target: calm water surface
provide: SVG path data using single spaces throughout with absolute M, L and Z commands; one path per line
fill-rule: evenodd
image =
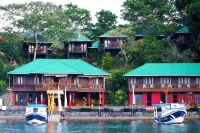
M 163 132 L 170 133 L 200 133 L 200 120 L 187 120 L 182 124 L 167 125 L 163 124 L 158 124 L 156 123 L 152 120 L 147 120 L 125 121 L 118 121 L 120 120 L 112 121 L 68 121 L 61 123 L 51 123 L 40 125 L 30 125 L 26 124 L 26 121 L 18 120 L 0 120 L 0 133 L 159 133 Z

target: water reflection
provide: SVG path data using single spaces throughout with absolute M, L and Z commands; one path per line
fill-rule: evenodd
M 32 133 L 106 133 L 117 133 L 115 132 L 124 133 L 158 133 L 165 132 L 169 133 L 182 132 L 199 132 L 200 130 L 199 123 L 200 125 L 200 120 L 188 120 L 183 124 L 171 124 L 173 125 L 159 124 L 156 123 L 152 120 L 145 120 L 123 121 L 119 120 L 113 121 L 109 120 L 109 121 L 104 120 L 96 121 L 66 121 L 62 123 L 51 123 L 40 125 L 30 125 L 26 124 L 26 121 L 10 120 L 6 121 L 0 121 L 0 133 L 25 133 L 23 132 Z

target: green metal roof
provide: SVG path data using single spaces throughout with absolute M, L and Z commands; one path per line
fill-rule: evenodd
M 149 63 L 142 65 L 142 66 L 135 69 L 123 75 L 126 76 L 200 76 L 200 63 Z
M 78 34 L 77 37 L 69 39 L 69 41 L 83 42 L 87 42 L 85 41 L 90 42 L 91 42 L 91 40 L 81 34 Z
M 47 38 L 42 35 L 38 34 L 37 36 L 39 44 L 40 43 L 42 42 L 43 43 L 53 43 L 51 42 L 47 39 Z M 34 42 L 35 44 L 35 37 L 34 36 L 25 41 L 26 42 Z
M 98 48 L 98 41 L 96 41 L 91 45 L 93 46 L 88 48 L 94 48 L 94 49 Z
M 110 75 L 110 74 L 100 69 L 95 67 L 84 61 L 79 59 L 36 59 L 36 60 L 29 63 L 23 66 L 9 72 L 7 73 L 10 74 L 32 74 L 30 73 L 39 74 L 73 74 L 90 75 L 103 75 L 107 76 Z
M 183 26 L 185 27 L 180 28 L 176 33 L 191 33 L 188 28 L 189 27 Z
M 98 37 L 129 37 L 127 36 L 122 34 L 118 31 L 114 29 L 112 30 L 111 30 L 105 33 Z

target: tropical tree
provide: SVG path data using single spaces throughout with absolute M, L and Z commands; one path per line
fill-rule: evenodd
M 4 39 L 2 43 L 1 42 L 2 47 L 2 51 L 4 54 L 5 58 L 12 61 L 12 60 L 16 60 L 16 58 L 20 56 L 21 54 L 22 56 L 22 43 L 23 45 L 22 41 L 23 39 L 20 33 L 8 28 L 9 29 L 5 29 L 5 32 L 0 33 L 0 35 L 2 35 Z
M 38 46 L 38 38 L 37 38 L 39 33 L 43 32 L 52 26 L 50 22 L 49 24 L 49 20 L 53 19 L 52 14 L 51 16 L 52 11 L 56 10 L 57 8 L 57 6 L 51 3 L 46 3 L 39 1 L 35 2 L 34 2 L 19 4 L 10 4 L 3 7 L 4 12 L 5 10 L 5 15 L 2 17 L 5 18 L 6 16 L 6 19 L 9 18 L 12 20 L 12 26 L 13 26 L 24 31 L 32 31 L 34 34 L 36 46 L 35 45 L 34 56 L 34 61 L 36 58 L 36 53 Z
M 144 30 L 150 34 L 162 34 L 171 33 L 174 31 L 174 27 L 179 23 L 177 23 L 179 19 L 179 14 L 176 10 L 174 3 L 174 0 L 148 0 L 127 0 L 123 3 L 121 13 L 122 11 L 122 18 L 125 20 L 129 21 L 130 23 L 136 31 L 137 32 L 143 32 Z
M 68 4 L 64 6 L 57 6 L 53 4 L 48 2 L 46 3 L 39 1 L 36 2 L 33 2 L 21 4 L 10 4 L 6 6 L 0 8 L 1 9 L 5 11 L 5 14 L 6 18 L 10 18 L 13 20 L 12 25 L 13 26 L 24 31 L 31 31 L 34 33 L 35 41 L 36 47 L 35 45 L 34 54 L 34 61 L 36 58 L 36 53 L 38 46 L 38 40 L 37 36 L 39 33 L 43 33 L 47 35 L 53 39 L 57 41 L 63 41 L 66 37 L 71 38 L 78 27 L 83 27 L 91 20 L 90 13 L 90 12 L 85 9 L 79 8 L 78 7 L 78 6 L 72 4 Z

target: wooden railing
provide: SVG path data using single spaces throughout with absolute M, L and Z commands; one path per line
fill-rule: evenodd
M 56 83 L 39 83 L 35 84 L 14 84 L 14 87 L 17 88 L 25 88 L 29 87 L 34 88 L 38 90 L 48 90 L 57 89 L 58 85 L 60 88 L 61 89 L 63 89 L 67 87 L 69 89 L 103 89 L 103 85 L 96 85 L 90 84 L 86 85 L 76 84 L 72 84 Z
M 78 51 L 76 52 L 81 51 L 85 51 L 87 50 L 83 48 L 85 47 L 81 48 L 83 47 L 74 47 L 71 49 L 68 50 L 71 51 L 75 51 L 73 52 Z
M 183 90 L 187 89 L 190 90 L 194 90 L 199 89 L 200 91 L 200 84 L 135 84 L 135 85 L 133 84 L 128 88 L 133 89 L 131 88 L 138 89 L 154 89 L 159 90 L 157 89 L 163 90 L 167 88 L 170 90 L 171 89 L 178 89 Z
M 38 48 L 36 52 L 39 53 L 46 53 L 47 51 L 47 49 L 42 48 Z M 29 49 L 29 53 L 34 53 L 34 49 Z
M 107 44 L 104 43 L 104 48 L 120 48 L 119 44 L 115 43 L 111 43 Z

